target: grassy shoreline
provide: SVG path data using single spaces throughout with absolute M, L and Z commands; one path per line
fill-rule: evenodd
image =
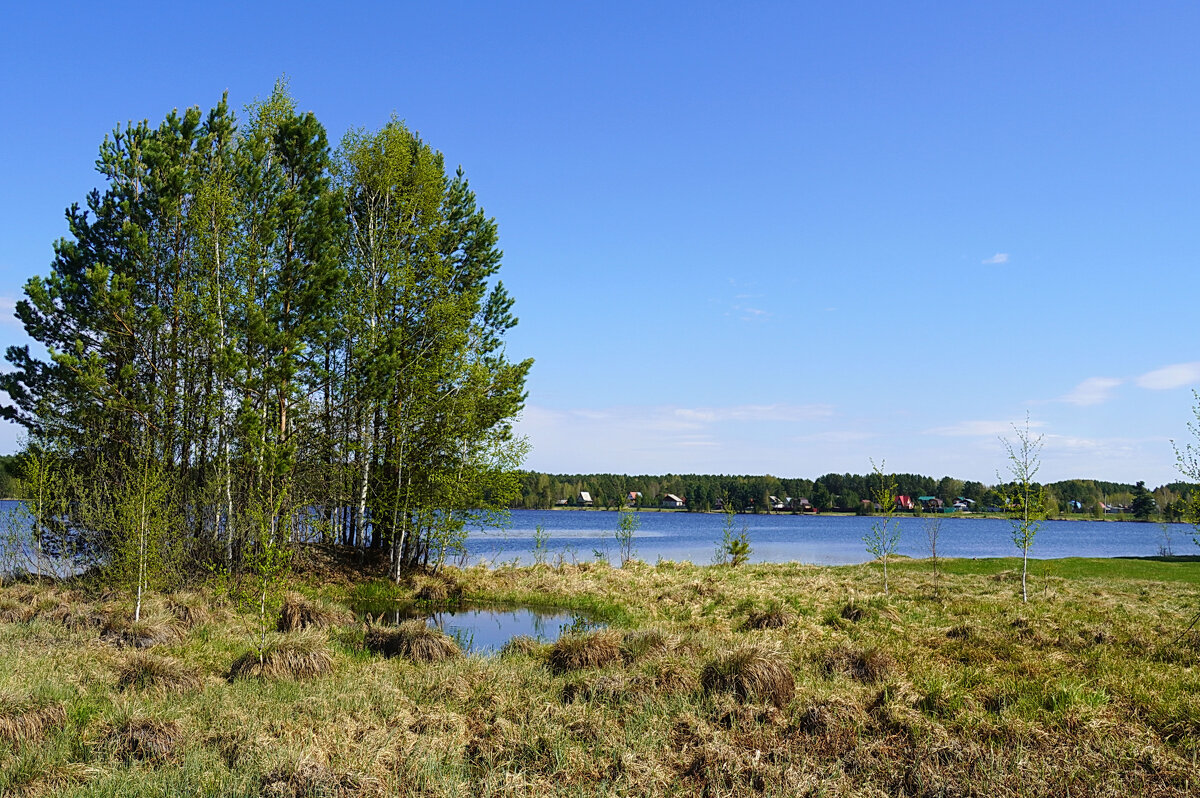
M 158 635 L 144 651 L 130 647 L 129 598 L 87 585 L 11 585 L 0 590 L 0 794 L 131 795 L 971 795 L 1194 795 L 1200 746 L 1200 633 L 1185 627 L 1200 606 L 1200 557 L 1040 560 L 1031 568 L 1031 602 L 1022 605 L 1015 559 L 943 560 L 936 579 L 930 561 L 895 559 L 890 597 L 882 597 L 877 566 L 750 565 L 734 568 L 679 563 L 478 568 L 408 575 L 399 587 L 388 584 L 382 568 L 367 580 L 332 557 L 310 551 L 290 579 L 296 602 L 329 625 L 271 634 L 272 651 L 288 651 L 291 665 L 232 679 L 233 663 L 252 649 L 257 618 L 206 586 L 152 597 L 145 630 Z M 564 607 L 604 617 L 611 628 L 553 648 L 526 642 L 502 656 L 421 661 L 414 646 L 385 657 L 344 608 L 364 599 L 449 599 Z

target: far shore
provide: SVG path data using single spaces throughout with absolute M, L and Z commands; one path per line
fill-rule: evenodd
M 1162 519 L 1148 519 L 1142 521 L 1135 518 L 1130 514 L 1107 514 L 1101 518 L 1083 514 L 1058 514 L 1043 520 L 1052 521 L 1158 523 L 1171 523 L 1186 524 L 1186 521 L 1166 521 Z M 908 518 L 979 519 L 1010 520 L 1009 516 L 1003 513 L 968 512 L 938 513 L 896 513 L 895 517 Z M 849 517 L 860 517 L 855 512 L 829 511 L 817 513 L 797 513 L 782 511 L 762 511 L 757 513 L 751 512 L 738 512 L 737 516 L 746 516 Z M 515 507 L 509 509 L 516 510 L 591 511 L 614 512 L 622 508 L 611 506 L 556 506 L 548 508 L 533 508 Z M 691 510 L 684 508 L 634 507 L 629 509 L 639 512 L 647 512 L 708 514 L 721 515 L 723 510 Z

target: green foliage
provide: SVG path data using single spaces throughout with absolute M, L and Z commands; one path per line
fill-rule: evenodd
M 253 521 L 256 534 L 246 554 L 248 568 L 253 580 L 254 592 L 250 598 L 257 612 L 258 630 L 256 645 L 260 664 L 264 663 L 268 645 L 267 637 L 274 618 L 282 604 L 284 578 L 289 568 L 291 551 L 289 545 L 287 524 L 280 524 L 280 510 L 285 503 L 285 495 L 275 498 L 274 506 L 260 504 L 252 506 Z
M 640 517 L 635 509 L 624 506 L 618 511 L 618 526 L 615 535 L 622 567 L 636 559 L 635 534 L 640 526 Z
M 0 455 L 0 499 L 12 498 L 16 496 L 17 484 L 21 467 L 19 458 L 15 455 Z
M 75 481 L 72 467 L 52 441 L 48 444 L 42 437 L 30 436 L 18 464 L 18 476 L 15 493 L 21 503 L 11 508 L 5 524 L 5 539 L 0 541 L 6 561 L 0 563 L 0 575 L 26 572 L 39 576 L 65 576 L 75 565 L 80 546 L 67 521 L 75 495 L 71 488 Z
M 312 113 L 301 113 L 281 80 L 267 98 L 249 105 L 240 126 L 225 98 L 205 114 L 197 107 L 115 131 L 99 148 L 100 187 L 68 211 L 69 236 L 58 242 L 49 275 L 30 279 L 16 312 L 28 335 L 50 354 L 43 360 L 25 347 L 10 347 L 0 389 L 10 397 L 0 414 L 25 426 L 40 445 L 79 476 L 61 518 L 38 510 L 38 539 L 54 527 L 83 530 L 97 560 L 130 563 L 124 530 L 140 528 L 124 498 L 138 491 L 160 503 L 138 517 L 163 519 L 159 534 L 177 562 L 223 563 L 230 576 L 263 567 L 263 524 L 273 543 L 291 536 L 391 549 L 395 568 L 437 566 L 461 551 L 467 527 L 488 521 L 515 501 L 520 486 L 511 473 L 528 449 L 510 428 L 525 399 L 524 382 L 532 361 L 509 361 L 503 337 L 517 322 L 511 297 L 498 277 L 502 257 L 495 220 L 484 215 L 462 171 L 447 171 L 441 155 L 395 120 L 376 132 L 354 131 L 332 155 L 325 130 Z
M 542 565 L 546 563 L 550 535 L 540 523 L 535 528 L 532 552 L 535 565 Z
M 1022 551 L 1022 601 L 1028 602 L 1027 578 L 1028 568 L 1028 554 L 1045 514 L 1045 490 L 1034 480 L 1041 466 L 1040 455 L 1043 443 L 1043 436 L 1032 436 L 1028 415 L 1024 427 L 1012 426 L 1016 437 L 1015 443 L 1001 437 L 1009 463 L 1009 470 L 1012 480 L 1007 487 L 1006 494 L 1014 544 Z
M 763 506 L 765 497 L 773 495 L 782 498 L 807 498 L 817 506 L 823 489 L 829 496 L 824 509 L 867 514 L 860 501 L 870 497 L 874 491 L 872 474 L 825 474 L 815 479 L 762 476 L 700 475 L 552 474 L 525 471 L 517 473 L 520 496 L 514 500 L 513 507 L 550 509 L 560 501 L 573 506 L 580 490 L 589 491 L 598 506 L 616 506 L 618 499 L 631 491 L 643 494 L 635 503 L 640 507 L 657 507 L 666 492 L 686 496 L 688 511 L 705 512 L 715 509 L 718 497 L 729 496 L 738 511 Z M 990 507 L 1004 508 L 1004 498 L 1001 492 L 980 482 L 946 476 L 939 479 L 919 474 L 893 474 L 897 494 L 910 496 L 929 495 L 938 496 L 950 507 L 961 497 L 976 503 L 975 512 Z M 1073 479 L 1043 485 L 1048 507 L 1056 505 L 1061 513 L 1086 512 L 1105 496 L 1114 498 L 1133 491 L 1135 485 L 1088 479 Z M 1191 492 L 1195 486 L 1187 483 L 1176 483 L 1155 489 L 1155 497 L 1160 507 Z M 1071 508 L 1071 501 L 1078 501 L 1082 508 Z
M 1187 427 L 1195 441 L 1185 444 L 1182 449 L 1172 441 L 1177 460 L 1177 470 L 1191 483 L 1200 483 L 1200 391 L 1194 391 L 1193 421 L 1189 422 Z M 1200 490 L 1190 490 L 1183 500 L 1182 518 L 1193 526 L 1193 541 L 1200 547 Z
M 736 513 L 729 498 L 725 497 L 723 501 L 723 510 L 722 539 L 717 548 L 715 562 L 735 567 L 747 562 L 752 551 L 750 543 L 748 526 L 744 525 L 739 533 L 734 532 L 736 524 Z
M 1137 482 L 1133 491 L 1133 500 L 1131 506 L 1131 511 L 1137 520 L 1147 521 L 1158 509 L 1156 502 L 1150 492 L 1146 489 L 1144 481 Z
M 149 590 L 163 586 L 171 571 L 173 553 L 169 545 L 169 533 L 178 511 L 172 491 L 173 485 L 162 465 L 147 454 L 140 461 L 129 466 L 107 467 L 104 471 L 105 478 L 92 483 L 93 490 L 105 491 L 109 496 L 92 495 L 89 504 L 88 527 L 106 536 L 109 555 L 105 568 L 110 584 L 126 586 L 133 590 L 135 599 L 134 622 L 140 622 L 143 598 Z
M 823 483 L 819 482 L 814 485 L 810 499 L 813 506 L 819 511 L 825 511 L 831 509 L 833 505 L 833 500 L 829 491 Z
M 899 521 L 895 516 L 897 508 L 896 500 L 898 495 L 895 477 L 884 473 L 882 461 L 878 466 L 872 461 L 872 469 L 876 479 L 873 495 L 874 502 L 880 507 L 880 514 L 872 524 L 869 532 L 863 539 L 867 552 L 882 563 L 882 575 L 885 595 L 890 595 L 890 587 L 888 577 L 888 564 L 890 559 L 897 551 L 900 539 Z
M 942 519 L 938 515 L 925 520 L 924 524 L 934 575 L 934 590 L 936 596 L 940 591 L 940 579 L 939 558 L 937 548 L 941 529 Z

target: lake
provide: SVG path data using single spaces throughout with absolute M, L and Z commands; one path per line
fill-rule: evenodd
M 545 555 L 549 563 L 561 555 L 567 562 L 592 560 L 596 550 L 615 563 L 620 556 L 615 537 L 619 515 L 614 511 L 584 510 L 514 510 L 508 529 L 472 530 L 467 539 L 468 563 L 534 562 L 534 533 L 539 524 L 549 536 Z M 870 560 L 862 540 L 878 517 L 799 515 L 737 515 L 735 533 L 746 527 L 752 548 L 751 562 L 791 562 L 832 565 L 863 563 Z M 1043 522 L 1029 554 L 1039 558 L 1145 556 L 1156 555 L 1163 540 L 1163 528 L 1157 523 L 1114 522 L 1072 520 Z M 919 559 L 929 555 L 925 524 L 933 517 L 941 520 L 938 544 L 939 557 L 1000 557 L 1020 554 L 1012 540 L 1012 525 L 1006 520 L 947 516 L 898 516 L 901 539 L 898 553 Z M 634 537 L 637 558 L 652 563 L 661 559 L 707 564 L 712 561 L 721 536 L 724 517 L 719 513 L 639 512 L 640 527 Z M 1170 524 L 1174 554 L 1200 554 L 1192 540 L 1193 528 L 1185 524 Z
M 548 563 L 561 557 L 565 562 L 593 560 L 596 552 L 616 563 L 620 556 L 615 537 L 619 513 L 599 510 L 513 510 L 507 529 L 471 530 L 467 540 L 467 564 L 533 563 L 535 531 L 539 524 L 548 535 L 544 555 Z M 832 565 L 861 563 L 869 560 L 862 540 L 878 518 L 853 516 L 771 515 L 736 515 L 736 533 L 746 526 L 752 547 L 751 562 L 791 562 Z M 1157 555 L 1164 536 L 1161 524 L 1088 520 L 1044 521 L 1029 553 L 1036 558 L 1146 556 Z M 706 564 L 712 561 L 722 534 L 723 517 L 720 513 L 638 512 L 640 524 L 634 542 L 637 558 L 652 563 L 660 559 Z M 1012 542 L 1012 527 L 1007 520 L 948 516 L 898 516 L 901 536 L 899 554 L 920 558 L 929 556 L 925 527 L 930 518 L 940 518 L 939 555 L 949 557 L 1000 557 L 1020 554 Z M 1199 554 L 1189 524 L 1170 524 L 1174 554 Z M 0 549 L 7 544 L 6 530 L 19 503 L 0 500 Z

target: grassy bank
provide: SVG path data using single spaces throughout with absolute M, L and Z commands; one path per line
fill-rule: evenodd
M 252 651 L 257 618 L 206 589 L 154 597 L 146 622 L 131 624 L 127 599 L 86 586 L 14 585 L 0 590 L 0 793 L 12 794 L 121 795 L 1008 795 L 1194 795 L 1200 760 L 1200 633 L 1186 625 L 1200 606 L 1200 561 L 1056 560 L 1033 565 L 1030 604 L 1019 602 L 1019 570 L 1011 560 L 947 560 L 937 581 L 928 562 L 898 560 L 890 599 L 877 595 L 881 582 L 875 566 L 753 565 L 735 569 L 678 564 L 477 569 L 411 578 L 397 590 L 381 580 L 357 583 L 328 569 L 296 574 L 292 598 L 263 660 Z M 521 640 L 497 658 L 465 657 L 417 629 L 365 631 L 344 609 L 351 597 L 460 598 L 574 607 L 610 620 L 609 629 L 549 646 Z

